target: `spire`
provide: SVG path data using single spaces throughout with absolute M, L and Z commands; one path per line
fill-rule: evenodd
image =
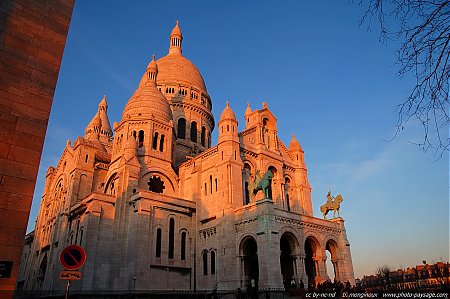
M 100 102 L 98 106 L 98 110 L 93 118 L 86 128 L 85 133 L 85 138 L 92 139 L 98 139 L 103 142 L 108 142 L 112 136 L 112 131 L 107 113 L 108 106 L 105 95 Z
M 170 38 L 170 42 L 169 55 L 174 54 L 176 54 L 181 55 L 182 51 L 182 47 L 181 49 L 182 43 L 182 35 L 181 30 L 179 26 L 179 22 L 177 21 L 176 20 L 176 24 L 171 33 Z
M 106 99 L 106 95 L 104 95 L 104 96 L 100 103 L 99 104 L 99 111 L 101 106 L 105 111 L 106 111 L 108 107 Z
M 98 140 L 101 130 L 102 126 L 102 122 L 98 112 L 97 112 L 86 128 L 85 133 L 85 138 L 87 139 Z

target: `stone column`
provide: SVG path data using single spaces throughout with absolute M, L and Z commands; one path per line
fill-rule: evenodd
M 307 278 L 305 266 L 305 261 L 306 255 L 304 254 L 298 254 L 300 255 L 296 255 L 297 261 L 296 266 L 296 270 L 298 281 L 303 280 L 304 284 L 307 284 Z
M 331 260 L 334 268 L 335 275 L 335 279 L 338 281 L 340 281 L 340 277 L 341 277 L 339 270 L 339 260 L 335 259 L 333 259 Z
M 245 264 L 244 257 L 245 256 L 241 255 L 239 257 L 239 263 L 240 269 L 239 274 L 240 272 L 240 286 L 243 290 L 245 287 Z
M 323 274 L 322 262 L 321 258 L 317 257 L 313 257 L 313 259 L 315 266 L 315 277 L 314 277 L 316 285 L 323 280 L 324 275 Z

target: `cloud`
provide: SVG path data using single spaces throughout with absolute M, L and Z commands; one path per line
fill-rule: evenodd
M 352 171 L 350 181 L 353 183 L 357 183 L 362 181 L 366 181 L 371 178 L 384 174 L 388 170 L 396 165 L 395 154 L 395 148 L 393 151 L 392 147 L 388 147 L 374 157 L 370 159 L 362 161 L 355 162 L 351 163 L 354 165 L 346 166 Z
M 345 182 L 345 185 L 351 185 L 371 180 L 380 176 L 383 176 L 398 165 L 398 148 L 389 144 L 377 152 L 372 151 L 358 147 L 346 150 L 345 154 L 347 161 L 319 165 L 322 174 L 324 173 L 329 174 L 325 176 L 322 175 L 322 179 L 330 177 L 341 182 Z M 366 157 L 361 157 L 361 151 L 366 153 Z M 335 156 L 334 160 L 339 160 L 339 158 Z

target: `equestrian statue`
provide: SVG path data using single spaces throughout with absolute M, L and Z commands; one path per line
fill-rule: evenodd
M 327 219 L 327 215 L 329 211 L 333 210 L 334 214 L 333 213 L 333 218 L 335 218 L 336 210 L 338 213 L 338 218 L 340 218 L 340 205 L 343 200 L 342 195 L 340 194 L 335 197 L 332 196 L 330 191 L 329 191 L 326 197 L 327 197 L 327 202 L 323 205 L 320 207 L 320 211 L 323 213 L 324 219 Z
M 261 176 L 259 170 L 256 170 L 255 176 L 253 182 L 250 183 L 248 187 L 250 195 L 250 202 L 254 202 L 254 199 L 258 191 L 262 190 L 264 194 L 264 198 L 269 198 L 269 190 L 273 176 L 273 172 L 269 169 L 264 175 L 261 179 Z

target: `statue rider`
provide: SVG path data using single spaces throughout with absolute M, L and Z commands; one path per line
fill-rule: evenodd
M 331 195 L 331 191 L 328 191 L 328 193 L 326 197 L 327 197 L 327 201 L 326 203 L 327 205 L 333 203 L 333 201 L 335 198 Z

